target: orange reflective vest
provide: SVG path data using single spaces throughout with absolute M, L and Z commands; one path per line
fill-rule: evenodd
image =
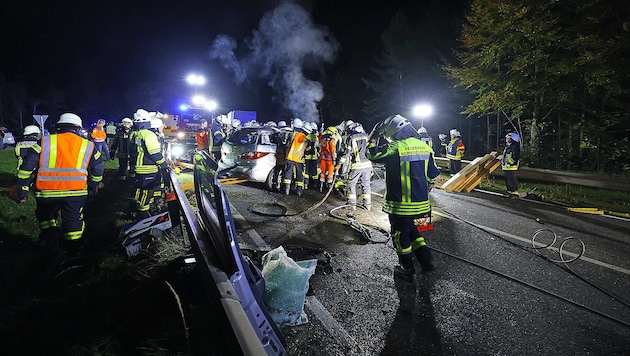
M 293 135 L 292 139 L 290 143 L 290 146 L 286 154 L 286 159 L 295 162 L 304 162 L 304 153 L 308 143 L 305 134 L 299 131 L 295 131 Z
M 87 188 L 88 172 L 87 168 L 94 150 L 94 144 L 86 139 L 84 139 L 73 133 L 62 133 L 58 134 L 48 135 L 42 137 L 39 167 L 36 180 L 36 189 L 41 190 L 83 190 Z
M 103 142 L 107 139 L 107 134 L 105 130 L 104 130 L 102 126 L 97 126 L 92 130 L 91 135 L 92 138 L 94 142 Z

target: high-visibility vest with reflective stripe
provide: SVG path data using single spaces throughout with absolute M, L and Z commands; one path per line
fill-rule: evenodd
M 307 144 L 306 135 L 299 131 L 295 131 L 291 141 L 291 145 L 288 150 L 286 155 L 286 159 L 295 162 L 304 162 L 304 154 Z
M 106 138 L 107 137 L 106 132 L 102 127 L 98 127 L 98 126 L 94 128 L 91 133 L 91 136 L 95 143 L 96 142 L 104 142 Z
M 36 180 L 36 188 L 41 191 L 52 190 L 83 190 L 87 188 L 88 172 L 87 168 L 94 150 L 94 144 L 86 139 L 84 139 L 73 133 L 62 133 L 58 134 L 48 135 L 42 137 L 41 149 L 39 167 Z
M 135 170 L 136 174 L 151 174 L 159 172 L 159 165 L 165 162 L 164 156 L 162 154 L 162 147 L 156 133 L 147 129 L 143 129 L 136 132 L 133 137 L 137 149 L 136 153 Z

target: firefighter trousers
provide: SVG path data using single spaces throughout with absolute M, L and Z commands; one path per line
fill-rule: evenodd
M 353 205 L 356 206 L 357 202 L 357 185 L 360 181 L 360 186 L 362 194 L 363 205 L 367 207 L 371 206 L 371 188 L 370 183 L 372 168 L 351 169 L 349 172 L 348 187 L 346 195 L 349 205 Z
M 149 210 L 154 197 L 154 192 L 160 189 L 161 180 L 161 176 L 159 172 L 155 173 L 145 174 L 137 174 L 134 178 L 134 193 L 133 198 L 136 203 L 136 211 L 139 213 L 140 217 L 150 217 Z
M 285 164 L 285 169 L 283 183 L 286 185 L 290 185 L 295 176 L 295 182 L 296 186 L 300 189 L 304 186 L 304 179 L 303 175 L 304 171 L 304 163 L 297 162 L 289 160 L 287 160 Z
M 394 249 L 398 256 L 400 265 L 408 269 L 413 269 L 413 262 L 415 258 L 418 258 L 422 265 L 423 259 L 426 254 L 429 250 L 426 243 L 414 223 L 414 219 L 418 218 L 418 216 L 405 216 L 389 214 L 389 219 L 391 226 L 391 234 Z
M 63 240 L 72 241 L 81 239 L 84 230 L 83 210 L 87 196 L 71 196 L 73 197 L 36 198 L 36 207 L 35 214 L 39 224 L 39 228 L 43 231 L 57 227 L 57 219 L 61 214 L 61 229 L 63 236 Z

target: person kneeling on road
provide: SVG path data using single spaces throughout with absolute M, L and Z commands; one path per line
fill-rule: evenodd
M 368 152 L 367 157 L 374 162 L 379 162 L 385 164 L 386 170 L 386 192 L 382 210 L 389 215 L 393 244 L 399 260 L 399 265 L 394 267 L 394 274 L 404 280 L 413 283 L 415 279 L 415 269 L 413 261 L 417 258 L 422 268 L 422 272 L 430 271 L 436 268 L 431 252 L 415 223 L 419 219 L 425 218 L 431 210 L 429 198 L 429 192 L 433 186 L 434 179 L 441 173 L 434 162 L 432 149 L 418 137 L 417 133 L 408 120 L 400 115 L 393 115 L 375 126 L 369 137 Z

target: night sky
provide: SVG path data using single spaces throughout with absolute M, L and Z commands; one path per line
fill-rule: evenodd
M 423 8 L 422 1 L 351 1 L 329 0 L 318 1 L 234 0 L 148 1 L 144 0 L 73 1 L 3 0 L 0 6 L 0 69 L 8 80 L 23 77 L 30 93 L 45 96 L 55 90 L 74 93 L 74 98 L 102 97 L 102 113 L 132 113 L 144 103 L 131 107 L 111 107 L 140 83 L 157 83 L 166 95 L 160 108 L 145 107 L 150 110 L 172 112 L 193 93 L 193 89 L 185 83 L 185 76 L 192 71 L 206 76 L 207 84 L 198 90 L 220 102 L 220 114 L 232 110 L 257 110 L 260 122 L 284 112 L 281 106 L 292 106 L 279 98 L 287 95 L 278 95 L 288 84 L 278 79 L 291 70 L 284 66 L 296 65 L 307 73 L 330 72 L 352 68 L 355 72 L 368 71 L 375 54 L 382 52 L 381 35 L 398 9 L 404 10 L 410 18 L 416 18 Z M 281 31 L 270 36 L 261 21 L 266 16 L 275 20 L 292 15 L 272 13 L 281 6 L 299 6 L 308 15 L 311 29 L 317 37 L 306 42 L 314 46 L 319 42 L 325 49 L 302 48 L 286 50 L 285 58 L 272 58 L 276 54 L 285 51 L 285 44 L 278 46 L 276 37 L 285 36 Z M 221 35 L 231 38 L 237 46 L 233 53 L 244 76 L 239 81 L 234 68 L 226 68 L 226 58 L 212 57 L 215 40 Z M 312 98 L 294 98 L 294 106 Z M 280 22 L 290 25 L 291 17 Z M 271 41 L 276 42 L 272 47 L 264 44 Z M 293 41 L 287 38 L 286 47 Z M 292 61 L 300 55 L 300 62 Z

